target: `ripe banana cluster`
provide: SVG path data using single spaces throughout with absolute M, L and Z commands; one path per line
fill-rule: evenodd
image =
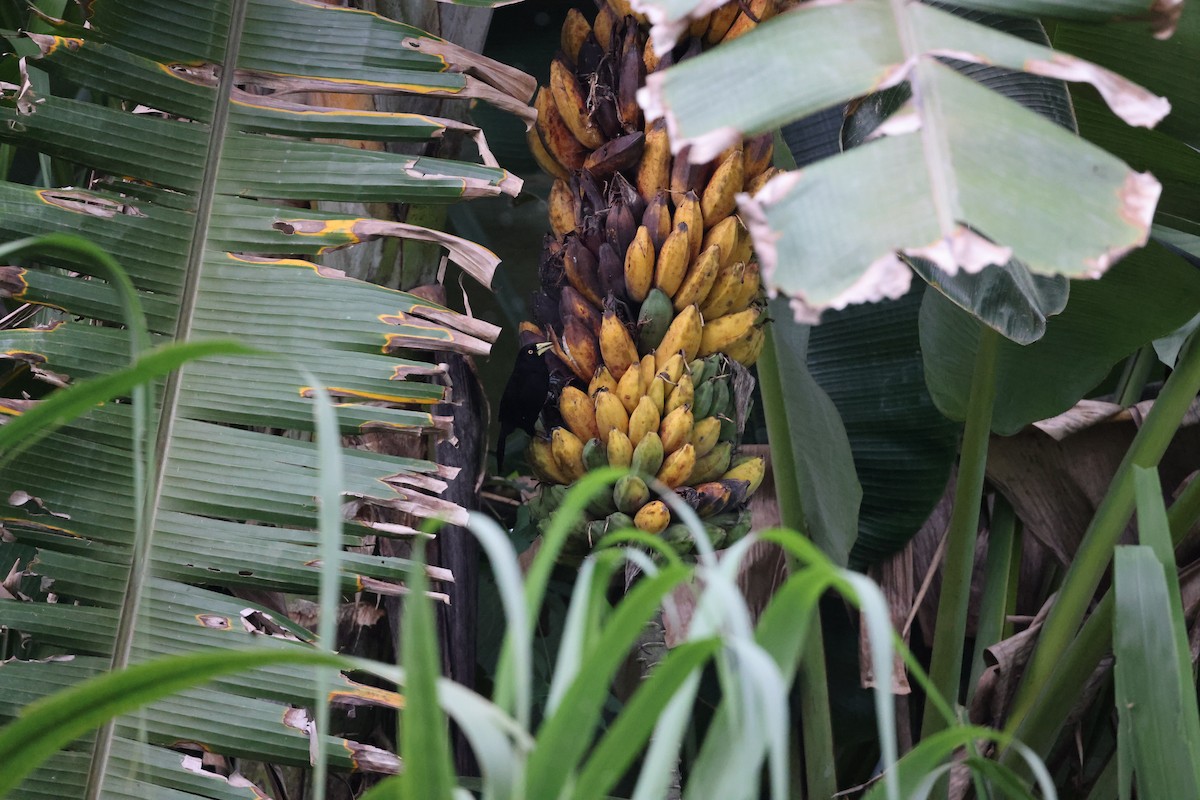
M 547 436 L 533 438 L 527 460 L 545 486 L 533 508 L 536 517 L 556 507 L 562 488 L 598 466 L 613 465 L 631 469 L 608 497 L 592 502 L 584 536 L 589 547 L 598 531 L 631 525 L 685 548 L 691 540 L 650 486 L 664 484 L 697 511 L 718 543 L 731 541 L 749 528 L 746 500 L 763 480 L 764 461 L 735 455 L 746 410 L 736 408 L 734 377 L 757 360 L 765 341 L 761 277 L 747 229 L 735 214 L 737 193 L 754 192 L 773 175 L 771 135 L 748 138 L 707 164 L 691 164 L 686 149 L 673 156 L 663 121 L 647 127 L 635 97 L 648 72 L 664 68 L 742 34 L 777 11 L 777 0 L 734 0 L 694 23 L 676 49 L 659 55 L 649 44 L 645 23 L 624 0 L 606 0 L 592 23 L 572 8 L 562 30 L 562 48 L 551 65 L 550 82 L 534 98 L 539 115 L 528 142 L 539 163 L 556 178 L 548 200 L 552 236 L 547 236 L 533 308 L 536 322 L 523 324 L 522 337 L 552 343 L 549 359 L 557 401 L 542 411 Z

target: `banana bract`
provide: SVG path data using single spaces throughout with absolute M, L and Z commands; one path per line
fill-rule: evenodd
M 540 263 L 540 288 L 533 301 L 534 321 L 522 324 L 522 343 L 549 341 L 552 397 L 541 415 L 544 435 L 533 438 L 526 459 L 543 485 L 530 507 L 535 520 L 548 519 L 570 484 L 591 469 L 610 464 L 631 470 L 607 496 L 592 500 L 567 556 L 580 557 L 606 531 L 631 526 L 662 537 L 683 553 L 692 549 L 692 539 L 655 492 L 672 490 L 699 514 L 716 546 L 726 545 L 750 530 L 747 500 L 763 481 L 764 459 L 737 454 L 753 382 L 746 369 L 759 357 L 765 338 L 761 280 L 748 232 L 735 213 L 738 192 L 753 191 L 771 176 L 772 142 L 770 135 L 747 139 L 704 164 L 689 163 L 687 148 L 673 156 L 667 130 L 661 121 L 647 127 L 635 97 L 647 75 L 742 34 L 775 11 L 773 2 L 728 3 L 695 23 L 674 50 L 658 55 L 649 44 L 645 23 L 622 0 L 608 0 L 592 22 L 572 8 L 562 29 L 562 48 L 551 64 L 550 81 L 535 97 L 539 117 L 527 139 L 536 159 L 556 179 L 549 198 L 550 228 Z

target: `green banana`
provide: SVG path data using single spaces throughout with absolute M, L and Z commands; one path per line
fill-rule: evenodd
M 650 492 L 644 480 L 636 475 L 627 475 L 618 480 L 612 493 L 612 497 L 616 504 L 618 510 L 628 514 L 634 514 L 650 500 Z
M 712 404 L 708 414 L 711 416 L 730 416 L 732 411 L 731 394 L 728 379 L 723 376 L 713 379 L 713 395 Z
M 712 415 L 712 409 L 714 394 L 714 381 L 710 380 L 707 380 L 695 386 L 693 401 L 693 413 L 695 419 L 703 419 Z
M 653 352 L 662 341 L 675 316 L 671 298 L 660 289 L 655 288 L 650 290 L 640 309 L 637 325 L 638 335 L 638 352 L 643 355 Z
M 665 455 L 662 440 L 657 432 L 651 431 L 644 435 L 634 450 L 631 466 L 632 470 L 645 476 L 653 476 L 657 474 L 662 465 Z
M 585 468 L 590 471 L 602 468 L 608 465 L 608 458 L 606 449 L 598 438 L 592 438 L 585 443 L 583 450 L 583 460 Z

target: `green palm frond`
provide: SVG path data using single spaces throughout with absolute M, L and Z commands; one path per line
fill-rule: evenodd
M 263 430 L 313 432 L 312 391 L 295 367 L 301 365 L 329 389 L 343 435 L 381 428 L 445 435 L 449 424 L 431 409 L 448 398 L 443 370 L 421 352 L 488 353 L 498 328 L 412 295 L 361 282 L 306 259 L 382 236 L 439 243 L 463 270 L 488 286 L 498 259 L 477 244 L 413 225 L 309 209 L 310 201 L 441 204 L 520 191 L 521 180 L 495 164 L 477 127 L 422 115 L 348 111 L 304 105 L 305 92 L 406 93 L 481 100 L 526 117 L 534 83 L 520 73 L 406 25 L 376 15 L 300 0 L 93 0 L 86 28 L 62 22 L 54 35 L 11 36 L 21 67 L 84 90 L 71 99 L 11 85 L 0 99 L 0 141 L 85 167 L 94 177 L 87 187 L 45 189 L 0 181 L 0 239 L 60 232 L 78 233 L 112 254 L 131 275 L 153 343 L 233 338 L 258 351 L 195 361 L 155 386 L 148 468 L 141 470 L 130 444 L 138 430 L 129 402 L 105 403 L 20 454 L 0 473 L 0 532 L 17 546 L 36 548 L 23 583 L 57 602 L 0 601 L 0 624 L 19 645 L 18 659 L 0 665 L 0 719 L 12 717 L 29 701 L 127 660 L 202 649 L 303 646 L 313 640 L 307 630 L 229 594 L 236 588 L 315 594 L 320 572 L 316 512 L 318 457 L 308 437 L 270 435 Z M 24 783 L 17 797 L 83 797 L 89 774 L 105 774 L 103 797 L 253 797 L 255 789 L 200 773 L 195 760 L 171 748 L 183 743 L 228 756 L 299 765 L 309 763 L 312 671 L 281 665 L 227 678 L 158 703 L 142 716 L 117 721 L 109 748 L 81 740 Z M 119 296 L 88 264 L 59 253 L 0 268 L 0 290 L 10 299 L 62 309 L 67 320 L 50 327 L 0 331 L 0 352 L 52 387 L 102 375 L 128 364 L 131 350 Z M 430 461 L 345 449 L 346 547 L 404 528 L 371 524 L 378 508 L 462 523 L 466 511 L 438 497 L 453 472 Z M 402 594 L 407 561 L 346 552 L 341 583 L 344 593 Z M 428 141 L 447 135 L 475 138 L 482 164 L 361 149 L 329 140 Z M 394 754 L 337 738 L 326 748 L 335 769 L 398 770 Z M 339 677 L 330 689 L 333 702 L 395 706 L 398 696 Z M 430 567 L 433 592 L 452 575 Z

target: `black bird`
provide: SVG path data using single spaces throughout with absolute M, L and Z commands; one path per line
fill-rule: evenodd
M 499 409 L 500 433 L 497 445 L 497 472 L 502 474 L 506 443 L 510 434 L 519 428 L 531 436 L 535 435 L 534 425 L 545 403 L 549 385 L 549 368 L 543 354 L 551 347 L 550 343 L 534 343 L 523 346 L 519 351 L 513 370 L 502 396 Z

